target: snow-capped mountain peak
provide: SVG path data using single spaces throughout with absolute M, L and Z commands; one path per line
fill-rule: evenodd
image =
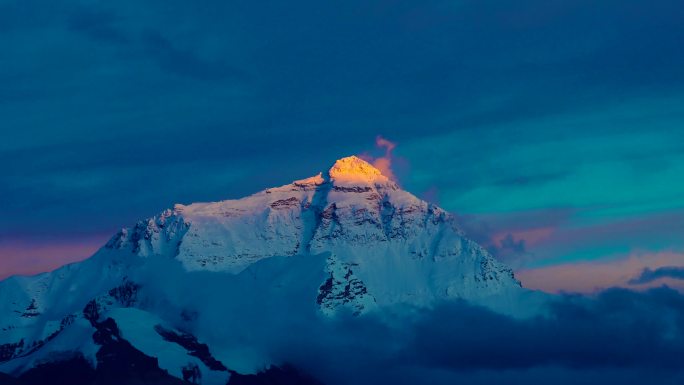
M 107 246 L 113 249 L 126 249 L 141 256 L 162 255 L 179 260 L 187 271 L 211 271 L 238 274 L 262 259 L 283 256 L 330 254 L 337 267 L 327 266 L 326 271 L 340 273 L 342 265 L 356 266 L 354 273 L 377 303 L 396 303 L 408 298 L 417 303 L 426 304 L 443 295 L 470 298 L 488 296 L 506 287 L 519 286 L 510 269 L 497 261 L 481 247 L 463 236 L 454 217 L 445 211 L 402 190 L 369 163 L 355 156 L 338 159 L 327 173 L 296 181 L 290 184 L 265 190 L 241 199 L 176 206 L 154 217 L 122 230 Z M 413 283 L 422 282 L 420 287 L 405 286 L 406 280 Z
M 386 176 L 382 175 L 381 171 L 376 168 L 361 158 L 353 156 L 338 159 L 330 169 L 328 173 L 331 180 L 334 184 L 352 184 L 356 183 L 373 184 L 386 184 L 390 181 Z
M 520 286 L 511 269 L 494 259 L 486 250 L 463 236 L 453 215 L 406 192 L 369 163 L 353 155 L 336 161 L 329 171 L 279 187 L 267 189 L 241 199 L 176 206 L 123 229 L 90 259 L 39 276 L 14 278 L 0 282 L 0 300 L 11 305 L 0 310 L 0 370 L 20 372 L 55 350 L 74 349 L 92 357 L 99 345 L 90 338 L 94 329 L 102 329 L 107 318 L 113 319 L 129 342 L 141 351 L 154 352 L 147 337 L 137 342 L 137 335 L 158 336 L 157 346 L 162 346 L 164 340 L 205 341 L 218 350 L 217 357 L 207 361 L 191 359 L 207 379 L 218 368 L 239 368 L 227 341 L 217 340 L 212 331 L 202 329 L 207 317 L 226 315 L 258 318 L 311 312 L 324 317 L 335 317 L 340 311 L 359 316 L 405 304 L 414 307 L 429 307 L 438 302 L 458 298 L 496 307 L 519 293 Z M 161 361 L 172 374 L 183 372 L 178 360 L 184 352 L 176 348 L 177 354 Z M 174 337 L 176 327 L 192 334 L 192 338 Z M 136 327 L 128 317 L 151 323 Z

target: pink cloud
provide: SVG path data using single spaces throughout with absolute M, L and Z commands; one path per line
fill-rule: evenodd
M 683 211 L 675 211 L 671 212 L 661 213 L 632 218 L 612 220 L 583 226 L 565 226 L 540 243 L 550 246 L 555 249 L 564 248 L 574 248 L 578 243 L 587 247 L 604 244 L 607 242 L 628 240 L 636 236 L 653 240 L 674 241 L 678 239 L 679 230 L 684 230 L 682 223 Z M 666 233 L 662 230 L 666 226 L 670 229 Z
M 523 266 L 531 261 L 547 257 L 549 253 L 537 253 L 538 248 L 553 244 L 552 239 L 557 238 L 559 232 L 563 231 L 563 224 L 571 214 L 571 210 L 550 209 L 508 213 L 485 214 L 471 215 L 459 215 L 459 225 L 465 232 L 467 236 L 480 244 L 501 260 L 514 268 Z
M 382 158 L 375 159 L 372 164 L 376 168 L 381 171 L 383 175 L 396 182 L 396 177 L 391 167 L 391 162 L 392 164 L 391 158 L 385 157 L 380 157 Z
M 522 281 L 524 287 L 553 293 L 564 292 L 593 293 L 609 287 L 624 287 L 640 289 L 665 285 L 684 291 L 684 281 L 667 278 L 663 278 L 643 285 L 629 285 L 629 281 L 640 274 L 646 268 L 655 269 L 660 267 L 684 265 L 684 253 L 672 251 L 654 253 L 636 252 L 622 258 L 592 262 L 572 263 L 536 268 L 517 270 L 516 277 Z
M 392 142 L 389 140 L 379 135 L 376 138 L 376 146 L 380 148 L 384 148 L 386 151 L 386 155 L 390 155 L 391 151 L 396 147 L 396 143 Z
M 358 156 L 369 162 L 383 174 L 383 175 L 396 182 L 397 180 L 396 176 L 392 168 L 395 159 L 392 153 L 397 144 L 379 135 L 376 138 L 375 143 L 376 147 L 383 150 L 384 152 L 383 156 L 377 158 L 365 153 Z

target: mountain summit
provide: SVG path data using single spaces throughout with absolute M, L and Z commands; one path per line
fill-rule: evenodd
M 429 307 L 440 301 L 462 299 L 486 305 L 505 303 L 521 289 L 512 272 L 459 230 L 454 216 L 404 191 L 363 159 L 354 156 L 338 159 L 328 172 L 262 191 L 242 199 L 180 205 L 121 230 L 90 259 L 33 277 L 12 277 L 0 283 L 0 300 L 4 305 L 0 313 L 0 370 L 17 375 L 32 369 L 41 362 L 76 352 L 94 367 L 102 363 L 104 351 L 123 341 L 142 354 L 158 358 L 158 366 L 177 378 L 185 378 L 189 366 L 204 378 L 204 383 L 224 383 L 230 371 L 250 372 L 269 365 L 268 354 L 262 352 L 250 360 L 237 353 L 236 342 L 253 333 L 256 324 L 286 315 L 292 322 L 347 314 L 359 317 L 407 305 L 416 308 Z M 230 332 L 218 333 L 217 318 L 231 324 Z
M 380 170 L 374 167 L 362 159 L 355 156 L 351 156 L 337 160 L 331 168 L 328 173 L 331 180 L 338 183 L 365 183 L 370 184 L 377 183 L 381 183 L 385 184 L 389 182 L 388 178 L 381 174 Z

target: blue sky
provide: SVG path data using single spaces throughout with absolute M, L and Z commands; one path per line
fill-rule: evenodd
M 642 269 L 682 264 L 684 217 L 684 70 L 684 5 L 675 0 L 541 1 L 348 1 L 323 4 L 249 1 L 188 3 L 179 1 L 121 2 L 71 1 L 57 4 L 27 0 L 0 4 L 0 125 L 4 139 L 0 144 L 0 158 L 5 166 L 0 181 L 0 253 L 5 271 L 30 272 L 84 256 L 119 228 L 176 203 L 234 198 L 325 170 L 337 157 L 368 152 L 378 154 L 374 144 L 377 134 L 396 142 L 393 165 L 403 187 L 462 216 L 465 231 L 515 268 L 533 286 L 549 289 L 587 289 L 602 282 L 591 282 L 581 287 L 549 286 L 534 280 L 557 270 L 582 272 L 612 263 L 625 277 L 604 284 L 622 284 Z

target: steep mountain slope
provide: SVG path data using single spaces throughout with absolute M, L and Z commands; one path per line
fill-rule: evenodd
M 191 380 L 201 378 L 203 383 L 226 383 L 232 370 L 248 374 L 274 363 L 268 352 L 252 348 L 249 342 L 271 337 L 268 332 L 277 316 L 280 324 L 292 323 L 293 329 L 313 318 L 385 312 L 398 306 L 428 307 L 440 300 L 463 299 L 504 310 L 522 291 L 511 270 L 462 234 L 451 214 L 404 191 L 368 163 L 354 156 L 338 160 L 328 172 L 237 200 L 179 205 L 122 230 L 90 259 L 33 277 L 11 277 L 0 284 L 0 371 L 16 375 L 61 357 L 72 357 L 75 351 L 94 365 L 103 365 L 102 350 L 112 346 L 108 341 L 125 341 L 138 353 L 157 359 L 158 367 L 176 377 Z

